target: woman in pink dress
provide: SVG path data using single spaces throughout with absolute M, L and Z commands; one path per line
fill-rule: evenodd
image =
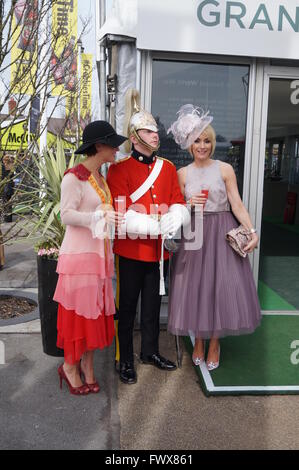
M 99 170 L 103 162 L 114 162 L 116 151 L 127 138 L 117 134 L 111 125 L 104 121 L 96 121 L 87 125 L 83 133 L 83 143 L 75 153 L 87 155 L 82 163 L 67 171 L 62 181 L 61 190 L 61 220 L 67 227 L 59 255 L 57 270 L 59 276 L 54 298 L 59 303 L 57 325 L 57 347 L 64 349 L 64 363 L 58 369 L 61 388 L 63 379 L 67 383 L 70 393 L 80 395 L 99 392 L 100 388 L 94 376 L 93 359 L 95 349 L 103 349 L 111 344 L 115 335 L 113 317 L 115 310 L 112 286 L 113 266 L 113 259 L 109 235 L 112 225 L 121 223 L 123 215 L 113 211 L 111 193 L 104 178 Z

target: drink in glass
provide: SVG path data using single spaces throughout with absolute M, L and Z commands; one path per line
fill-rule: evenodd
M 204 206 L 208 198 L 209 192 L 209 187 L 207 186 L 202 186 L 201 189 L 201 196 L 202 194 L 205 198 L 205 201 Z

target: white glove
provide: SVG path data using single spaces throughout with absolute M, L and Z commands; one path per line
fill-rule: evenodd
M 160 234 L 160 227 L 159 222 L 149 215 L 136 212 L 136 211 L 129 209 L 125 215 L 125 222 L 121 225 L 119 233 L 125 233 L 125 232 L 134 234 L 145 235 L 155 235 L 155 236 Z
M 104 210 L 98 209 L 93 213 L 90 226 L 90 229 L 92 233 L 92 237 L 95 238 L 101 238 L 100 233 L 102 231 L 105 224 L 104 214 Z
M 184 205 L 180 204 L 175 204 L 169 207 L 169 211 L 161 217 L 161 234 L 170 238 L 173 238 L 180 227 L 187 225 L 190 221 L 190 214 L 188 210 Z

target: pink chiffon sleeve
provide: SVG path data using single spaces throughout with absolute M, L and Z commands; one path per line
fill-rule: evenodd
M 93 226 L 93 222 L 94 212 L 83 212 L 78 210 L 82 199 L 83 193 L 83 184 L 74 174 L 69 173 L 64 176 L 62 181 L 61 188 L 61 204 L 60 208 L 61 212 L 61 220 L 63 224 L 67 225 L 78 226 L 82 226 L 90 228 Z

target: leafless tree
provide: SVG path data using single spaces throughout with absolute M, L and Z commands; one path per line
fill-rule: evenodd
M 0 0 L 0 83 L 1 87 L 0 106 L 0 133 L 9 133 L 17 122 L 23 121 L 24 137 L 17 150 L 13 152 L 13 158 L 8 166 L 3 167 L 3 156 L 12 154 L 4 143 L 5 139 L 0 140 L 1 167 L 5 169 L 5 178 L 0 178 L 0 199 L 2 203 L 0 207 L 0 219 L 10 206 L 18 201 L 18 191 L 14 192 L 8 202 L 5 197 L 5 190 L 14 178 L 20 180 L 24 177 L 22 170 L 22 163 L 30 161 L 31 155 L 39 146 L 38 142 L 46 128 L 49 120 L 57 109 L 65 108 L 66 93 L 69 93 L 73 101 L 80 85 L 77 79 L 76 67 L 71 65 L 76 63 L 77 45 L 89 28 L 90 18 L 81 18 L 81 29 L 77 39 L 74 35 L 69 42 L 65 41 L 62 53 L 58 59 L 55 55 L 56 45 L 63 40 L 64 30 L 59 30 L 53 35 L 50 12 L 56 1 L 60 6 L 67 2 L 62 2 L 58 0 Z M 67 73 L 69 78 L 68 86 L 57 96 L 51 98 L 51 111 L 47 106 L 51 93 L 51 89 L 53 81 L 57 84 L 59 80 L 64 78 Z M 34 133 L 30 132 L 30 117 L 33 111 L 35 101 L 38 96 L 40 107 L 36 122 Z M 4 243 L 16 237 L 16 224 L 12 223 L 3 235 Z M 18 56 L 12 59 L 11 51 L 17 43 L 18 47 Z M 8 104 L 13 95 L 14 102 L 14 109 L 7 112 Z M 9 72 L 14 68 L 14 76 Z M 48 111 L 47 119 L 42 119 Z

